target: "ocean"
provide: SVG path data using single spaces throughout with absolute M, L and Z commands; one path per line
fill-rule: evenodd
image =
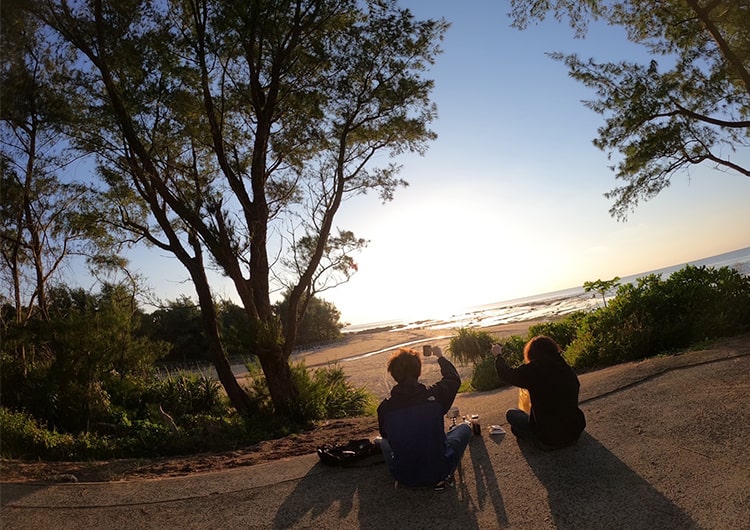
M 583 286 L 563 290 L 482 305 L 471 308 L 462 313 L 458 313 L 446 319 L 409 321 L 402 320 L 352 326 L 345 328 L 344 332 L 357 332 L 375 328 L 390 327 L 401 329 L 417 328 L 442 329 L 451 330 L 459 328 L 479 328 L 514 322 L 543 318 L 559 317 L 580 310 L 587 310 L 599 307 L 603 303 L 599 294 L 584 291 Z M 750 275 L 750 246 L 731 252 L 620 278 L 620 284 L 636 283 L 637 279 L 644 276 L 655 274 L 665 278 L 688 265 L 711 267 L 715 268 L 730 267 L 745 275 Z

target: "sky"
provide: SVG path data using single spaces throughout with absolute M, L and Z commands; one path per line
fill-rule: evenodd
M 621 28 L 595 27 L 585 39 L 575 39 L 570 27 L 553 19 L 522 31 L 509 27 L 508 3 L 500 0 L 404 0 L 399 4 L 412 10 L 417 18 L 444 18 L 451 23 L 435 65 L 426 75 L 435 81 L 433 98 L 439 115 L 431 127 L 438 135 L 425 156 L 403 156 L 397 159 L 410 186 L 397 191 L 394 200 L 383 205 L 373 193 L 344 203 L 335 224 L 371 242 L 356 258 L 360 271 L 347 283 L 320 295 L 340 309 L 342 321 L 354 325 L 404 319 L 441 318 L 477 306 L 581 286 L 585 281 L 637 274 L 750 246 L 750 178 L 702 166 L 673 177 L 671 186 L 630 214 L 627 222 L 617 221 L 608 214 L 612 202 L 603 195 L 618 185 L 606 154 L 591 144 L 604 120 L 581 103 L 594 94 L 567 75 L 567 68 L 544 53 L 558 51 L 606 61 L 649 59 L 644 50 L 628 42 Z M 175 260 L 157 256 L 157 250 L 139 251 L 134 265 L 162 298 L 174 299 L 181 293 L 196 297 Z M 231 286 L 216 279 L 216 295 L 236 299 Z M 746 149 L 737 158 L 750 165 L 750 152 Z

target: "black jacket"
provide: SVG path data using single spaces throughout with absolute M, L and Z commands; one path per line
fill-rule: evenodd
M 387 440 L 393 451 L 394 459 L 393 475 L 400 482 L 408 486 L 418 486 L 434 484 L 446 478 L 457 465 L 457 455 L 447 446 L 444 422 L 444 416 L 450 408 L 460 386 L 460 376 L 451 362 L 441 356 L 438 361 L 443 379 L 429 387 L 416 381 L 398 384 L 392 388 L 390 397 L 382 401 L 378 408 L 378 418 L 380 435 Z
M 529 390 L 531 405 L 530 423 L 533 435 L 545 445 L 556 447 L 568 445 L 576 441 L 586 426 L 586 421 L 583 413 L 578 406 L 578 401 L 580 384 L 576 374 L 561 356 L 531 361 L 516 368 L 509 368 L 500 354 L 495 358 L 495 367 L 499 377 L 512 385 Z

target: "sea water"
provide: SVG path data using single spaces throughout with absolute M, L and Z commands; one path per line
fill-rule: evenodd
M 600 307 L 604 303 L 599 293 L 585 292 L 583 285 L 563 290 L 477 306 L 456 314 L 446 319 L 435 320 L 401 321 L 354 326 L 344 329 L 344 332 L 353 332 L 382 327 L 391 327 L 399 329 L 420 328 L 440 329 L 475 328 L 489 327 L 500 324 L 538 319 L 545 319 L 562 316 L 577 311 Z M 698 260 L 620 278 L 620 284 L 636 283 L 639 278 L 654 274 L 664 278 L 688 265 L 716 268 L 727 267 L 732 268 L 744 275 L 750 275 L 750 247 Z

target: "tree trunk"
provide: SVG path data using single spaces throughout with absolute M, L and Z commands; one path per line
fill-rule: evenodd
M 259 356 L 260 362 L 275 409 L 276 414 L 293 420 L 302 420 L 303 416 L 299 402 L 299 393 L 292 376 L 291 368 L 280 349 Z
M 190 267 L 191 275 L 197 292 L 203 325 L 209 344 L 209 351 L 220 382 L 224 388 L 231 403 L 238 412 L 245 416 L 249 416 L 252 411 L 252 402 L 250 398 L 237 381 L 223 347 L 219 330 L 217 315 L 209 285 L 202 266 Z
M 252 411 L 252 401 L 245 391 L 239 384 L 231 369 L 231 366 L 223 350 L 217 333 L 216 337 L 209 337 L 209 342 L 214 366 L 220 381 L 224 388 L 230 401 L 237 411 L 244 416 L 249 416 Z M 204 323 L 207 322 L 204 315 Z

